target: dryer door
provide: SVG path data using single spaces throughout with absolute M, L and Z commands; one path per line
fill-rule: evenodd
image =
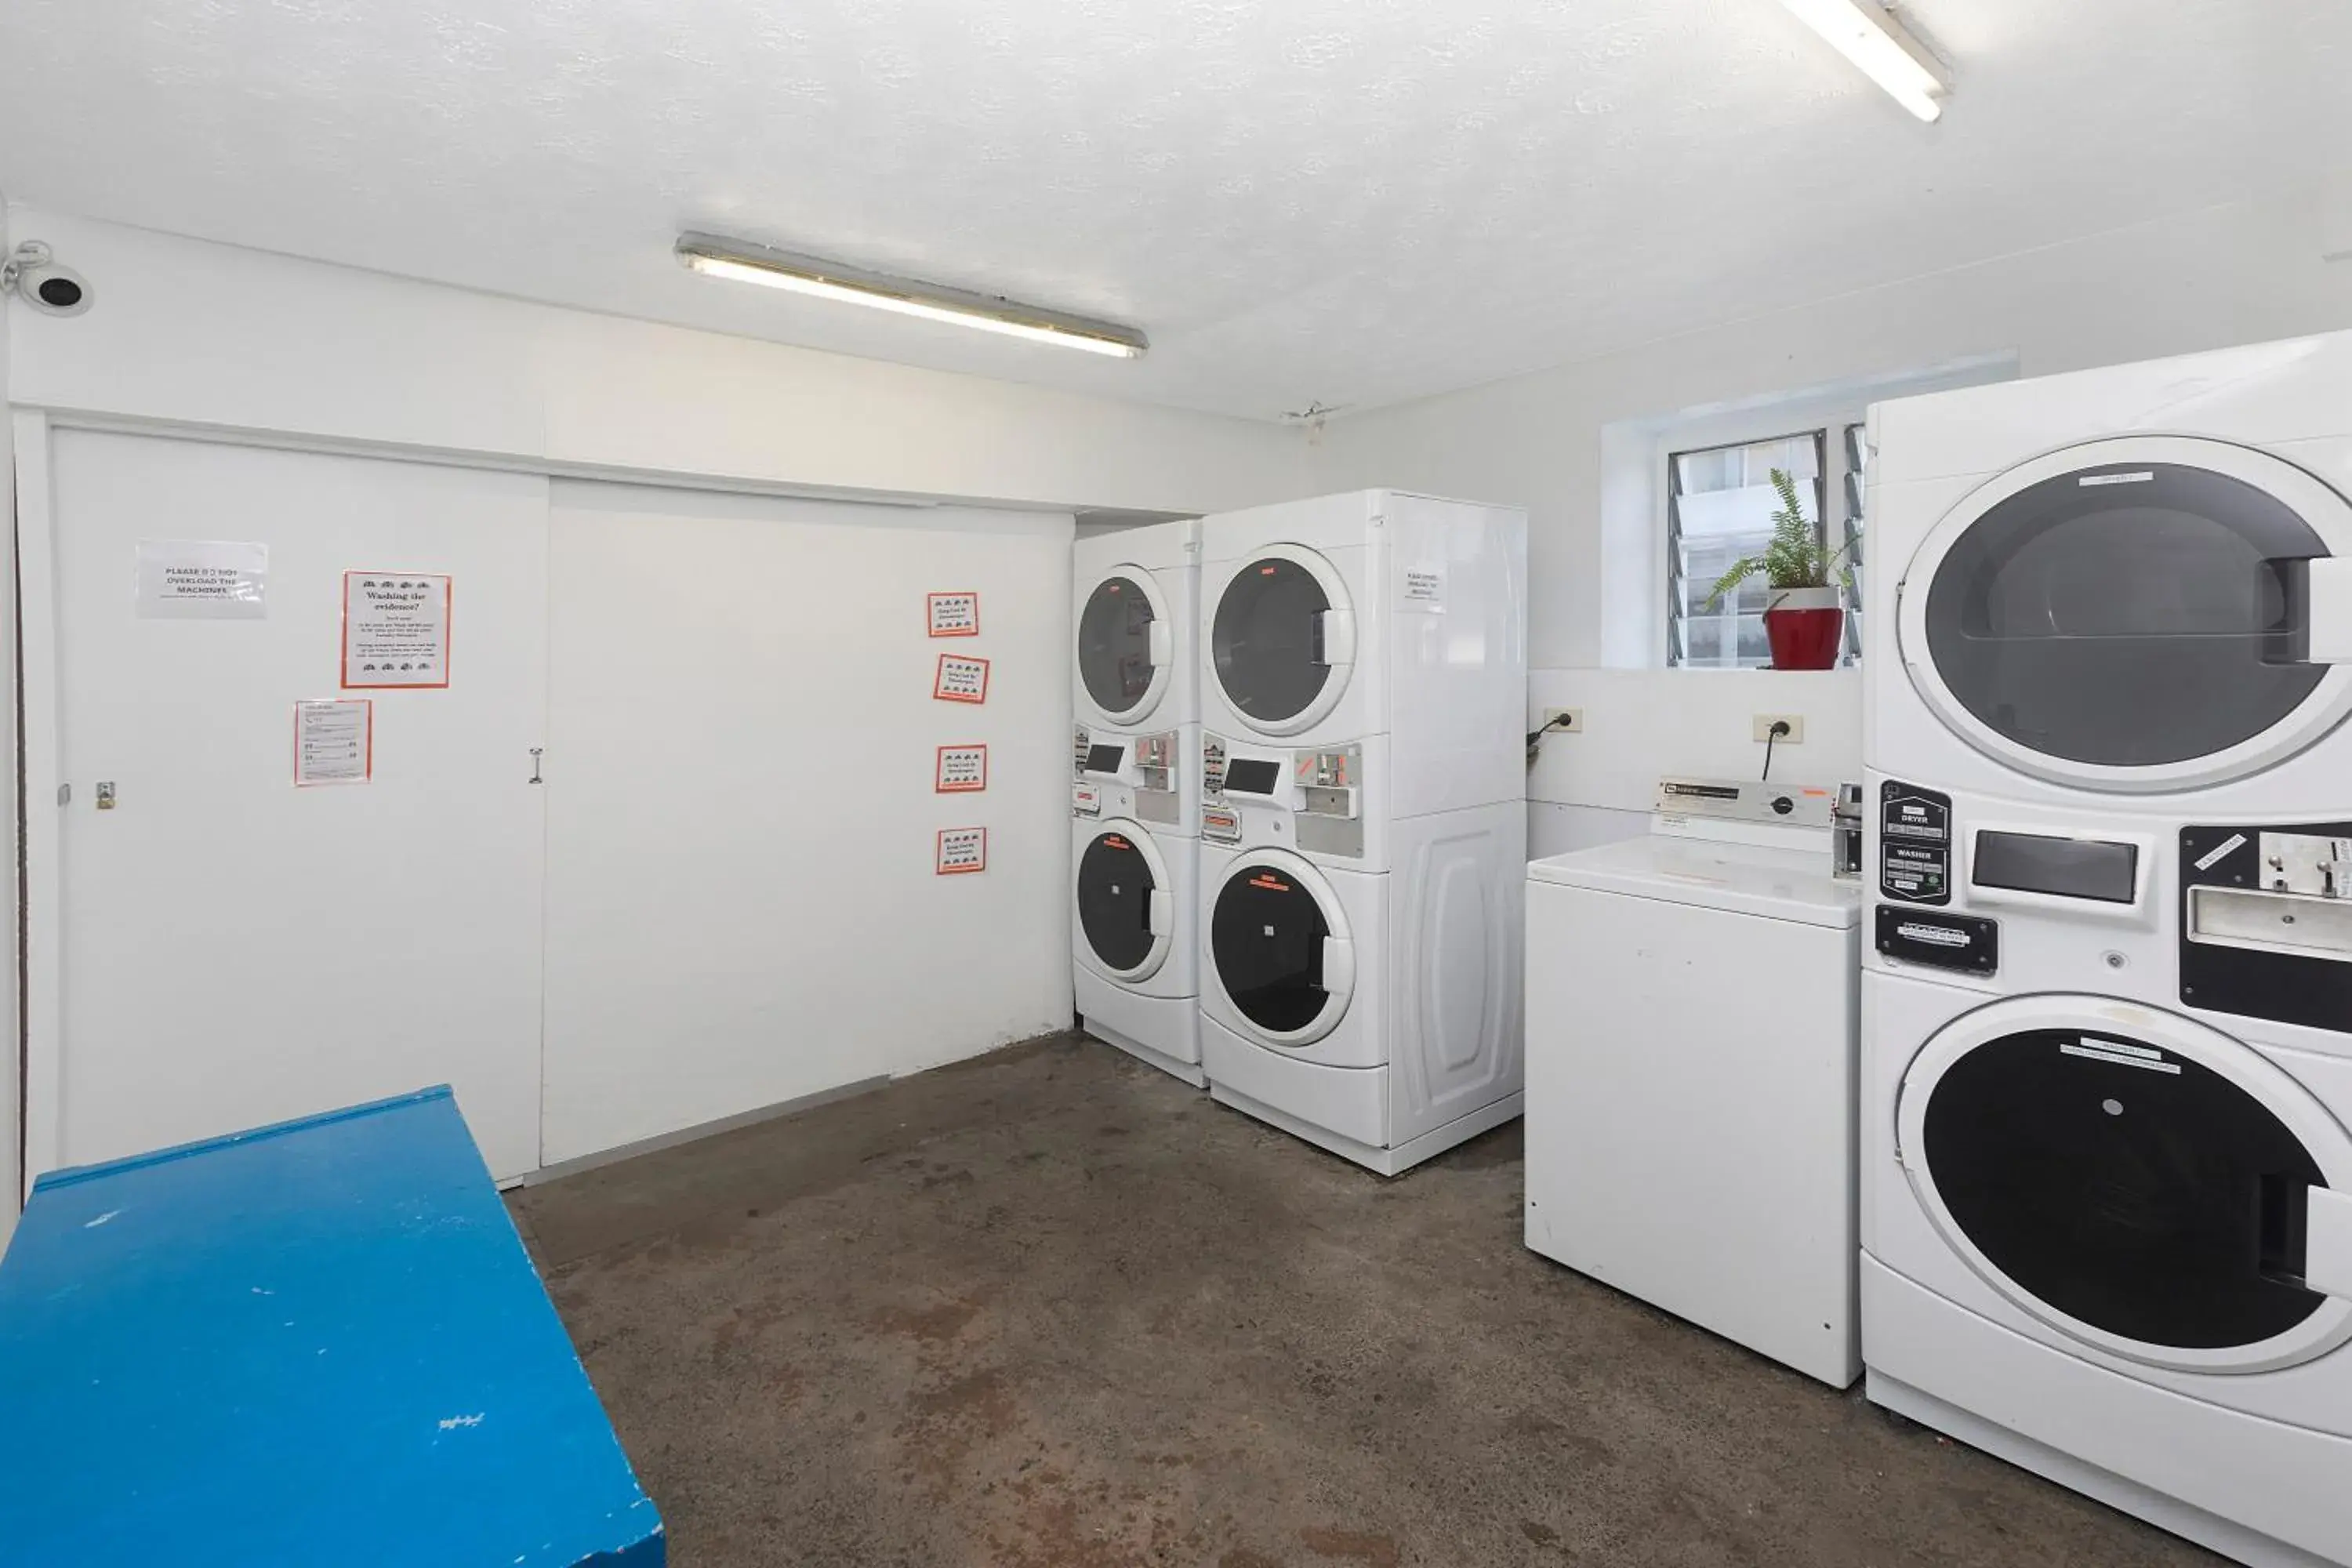
M 2352 668 L 2339 663 L 2352 606 L 2344 602 L 2352 554 L 2352 503 L 2313 475 L 2267 453 L 2219 441 L 2137 436 L 2073 447 L 2025 464 L 1975 490 L 1927 536 L 1898 589 L 1897 634 L 1912 683 L 1948 727 L 1991 757 L 2034 776 L 2105 791 L 2138 792 L 2195 787 L 2245 775 L 2294 754 L 2352 710 Z
M 1255 1035 L 1269 1045 L 1299 1047 L 1328 1036 L 1345 1015 L 1355 984 L 1355 957 L 1352 936 L 1343 908 L 1328 880 L 1307 860 L 1286 851 L 1268 849 L 1243 855 L 1235 860 L 1216 893 L 1210 918 L 1209 953 L 1215 979 Z
M 1265 547 L 1234 572 L 1220 593 L 1210 625 L 1210 668 L 1225 699 L 1246 724 L 1264 735 L 1297 734 L 1328 714 L 1344 693 L 1355 659 L 1355 612 L 1340 575 L 1325 557 L 1301 546 L 1277 544 Z
M 1075 903 L 1078 924 L 1096 964 L 1111 978 L 1132 983 L 1148 979 L 1166 963 L 1172 939 L 1172 883 L 1165 859 L 1148 832 L 1129 819 L 1115 818 L 1104 824 L 1079 854 L 1075 873 Z
M 1106 723 L 1138 724 L 1149 717 L 1169 683 L 1172 659 L 1173 626 L 1164 599 L 1151 574 L 1139 566 L 1119 565 L 1097 579 L 1079 609 L 1075 657 L 1083 687 Z
M 2151 1365 L 2211 1373 L 2252 1373 L 2305 1362 L 2352 1338 L 2352 1137 L 2303 1086 L 2250 1047 L 2191 1020 L 2103 997 L 2056 994 L 2013 998 L 1964 1015 L 1928 1041 L 1906 1073 L 1896 1112 L 1900 1160 L 1916 1194 L 1948 1243 L 2011 1302 L 2064 1333 L 2119 1357 Z

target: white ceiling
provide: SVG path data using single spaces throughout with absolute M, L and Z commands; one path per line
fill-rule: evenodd
M 2352 6 L 2336 0 L 1916 0 L 1907 15 L 1955 67 L 1958 89 L 1941 125 L 1914 122 L 1770 0 L 0 0 L 0 188 L 15 198 L 122 221 L 551 300 L 897 360 L 1252 416 L 1411 397 L 2270 189 L 2352 164 Z M 681 226 L 730 233 L 1141 325 L 1155 345 L 1142 362 L 1113 363 L 688 275 L 667 251 Z

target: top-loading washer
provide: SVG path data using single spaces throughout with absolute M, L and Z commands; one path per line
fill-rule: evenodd
M 1201 719 L 1209 736 L 1309 751 L 1392 733 L 1391 809 L 1399 817 L 1524 797 L 1523 749 L 1497 739 L 1523 734 L 1526 656 L 1525 514 L 1519 510 L 1374 489 L 1212 515 L 1202 521 Z
M 1195 631 L 1201 524 L 1194 519 L 1130 528 L 1076 541 L 1073 548 L 1073 710 L 1079 726 L 1126 734 L 1169 731 L 1199 720 Z
M 1872 409 L 1864 627 L 1883 652 L 1864 659 L 1866 762 L 1887 775 L 2033 802 L 2100 800 L 2117 812 L 2161 812 L 2185 795 L 2203 813 L 2315 814 L 2339 809 L 2352 756 L 2352 331 L 1898 400 Z

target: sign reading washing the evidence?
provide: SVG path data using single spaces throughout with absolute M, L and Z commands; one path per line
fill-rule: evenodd
M 344 574 L 343 637 L 341 684 L 344 689 L 443 689 L 448 687 L 452 578 L 447 574 L 352 570 Z

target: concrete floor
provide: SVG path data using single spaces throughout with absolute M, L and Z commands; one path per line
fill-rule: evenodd
M 1100 1045 L 1058 1038 L 1015 1047 L 848 1100 L 519 1192 L 513 1206 L 624 1443 L 667 1521 L 677 1568 L 793 1564 L 1379 1568 L 1475 1564 L 2190 1564 L 2220 1560 L 1921 1428 L 1910 1427 L 1534 1256 L 1520 1246 L 1519 1131 L 1516 1123 L 1389 1183 L 1242 1117 Z

